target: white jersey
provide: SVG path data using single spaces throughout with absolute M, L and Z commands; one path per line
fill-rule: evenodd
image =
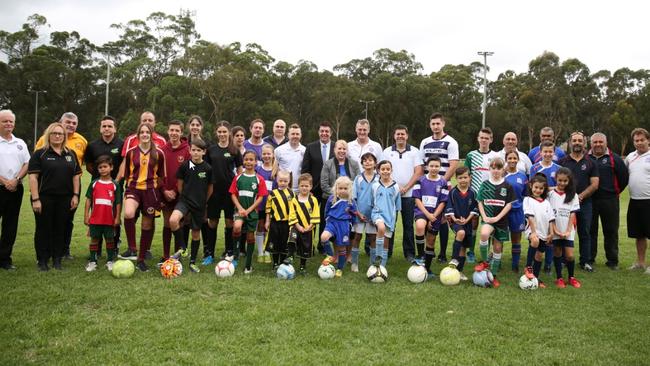
M 640 200 L 645 200 L 650 199 L 650 150 L 641 155 L 636 151 L 633 152 L 627 155 L 625 159 L 625 163 L 629 171 L 629 190 L 631 199 Z
M 450 168 L 450 161 L 459 160 L 459 147 L 457 141 L 446 133 L 441 139 L 434 139 L 433 136 L 428 137 L 422 140 L 420 146 L 420 153 L 423 165 L 425 165 L 425 171 L 426 169 L 426 162 L 429 157 L 436 154 L 441 160 L 441 168 L 439 173 L 443 177 Z
M 288 142 L 279 146 L 274 150 L 275 158 L 278 164 L 279 169 L 288 171 L 292 173 L 292 184 L 291 186 L 294 192 L 297 192 L 298 186 L 298 179 L 301 173 L 301 166 L 306 149 L 305 145 L 300 144 L 295 150 Z
M 383 159 L 382 148 L 380 144 L 370 139 L 369 139 L 367 143 L 361 146 L 356 138 L 355 140 L 348 142 L 348 157 L 358 163 L 360 167 L 362 166 L 361 161 L 361 156 L 366 153 L 370 152 L 375 156 L 378 163 Z
M 524 153 L 518 150 L 517 151 L 519 156 L 519 160 L 517 166 L 517 170 L 518 170 L 527 175 L 531 174 L 530 173 L 530 170 L 532 166 L 532 163 L 529 157 Z M 507 164 L 505 151 L 503 148 L 500 152 L 499 150 L 499 156 L 503 159 L 507 166 Z
M 550 223 L 555 220 L 555 215 L 550 203 L 548 200 L 537 199 L 528 196 L 523 199 L 523 208 L 526 219 L 526 236 L 530 236 L 532 232 L 528 222 L 528 218 L 533 218 L 537 235 L 540 240 L 548 241 L 550 228 Z
M 565 193 L 561 193 L 554 190 L 549 191 L 547 199 L 553 209 L 555 217 L 555 223 L 558 231 L 564 232 L 567 230 L 571 213 L 576 213 L 581 210 L 577 193 L 570 203 L 565 203 Z M 575 222 L 572 224 L 573 228 L 570 235 L 567 239 L 573 241 L 575 234 Z M 560 239 L 558 235 L 554 235 L 553 239 Z
M 391 162 L 393 170 L 392 176 L 399 186 L 400 187 L 406 186 L 415 173 L 415 169 L 421 165 L 421 159 L 419 149 L 407 143 L 405 151 L 401 153 L 397 150 L 396 145 L 386 148 L 383 152 L 383 157 Z M 412 197 L 412 193 L 413 187 L 403 194 L 402 197 Z

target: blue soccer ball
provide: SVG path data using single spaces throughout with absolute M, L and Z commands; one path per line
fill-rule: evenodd
M 281 264 L 278 268 L 276 272 L 277 279 L 278 278 L 282 280 L 290 280 L 294 278 L 295 276 L 295 271 L 294 267 L 290 264 Z

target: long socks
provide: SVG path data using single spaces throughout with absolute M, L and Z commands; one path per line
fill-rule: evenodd
M 252 261 L 252 256 L 254 252 L 255 247 L 255 243 L 253 242 L 247 242 L 246 245 L 246 263 L 245 268 L 247 269 L 251 269 Z
M 565 261 L 569 278 L 574 277 L 575 261 L 576 260 L 573 260 L 569 261 Z
M 529 245 L 527 253 L 526 266 L 527 267 L 528 267 L 532 266 L 535 254 L 537 252 L 537 248 L 535 248 L 530 245 Z
M 255 235 L 255 241 L 257 249 L 257 256 L 259 257 L 263 257 L 264 255 L 264 246 L 265 232 L 256 232 Z
M 133 218 L 127 219 L 129 218 L 125 218 L 124 221 L 124 227 L 127 239 L 127 242 L 129 250 L 133 252 L 137 251 L 136 242 L 136 238 L 135 219 Z
M 344 269 L 346 263 L 347 251 L 344 249 L 343 249 L 338 252 L 338 256 L 337 269 L 342 270 Z
M 487 261 L 488 259 L 488 243 L 487 239 L 486 241 L 481 240 L 479 244 L 479 247 L 482 261 Z
M 204 223 L 201 228 L 202 237 L 203 241 L 203 253 L 204 257 L 213 256 L 213 258 L 215 254 L 216 240 L 216 232 L 217 232 L 216 228 L 212 228 L 206 223 Z
M 562 278 L 562 256 L 554 256 L 553 259 L 554 264 L 556 272 L 556 277 L 557 279 Z
M 551 245 L 547 245 L 545 252 L 545 268 L 550 268 L 552 263 L 553 263 L 553 246 Z
M 234 245 L 235 239 L 233 236 L 233 228 L 231 227 L 226 227 L 224 231 L 225 231 L 225 250 L 229 255 L 233 255 L 235 250 Z M 215 245 L 215 249 L 216 251 L 216 247 Z
M 163 249 L 163 257 L 165 258 L 169 258 L 170 254 L 170 247 L 172 235 L 172 231 L 170 227 L 163 227 L 162 239 Z M 176 241 L 176 245 L 178 245 L 178 241 Z
M 329 241 L 324 241 L 326 242 L 321 242 L 323 247 L 323 249 L 328 256 L 334 256 L 334 254 L 331 242 Z
M 353 247 L 351 250 L 351 258 L 352 264 L 357 264 L 357 266 L 359 261 L 359 257 L 360 249 L 357 247 Z M 372 254 L 372 250 L 371 248 L 371 252 Z
M 430 271 L 431 264 L 435 255 L 435 253 L 434 248 L 431 248 L 427 247 L 424 252 L 425 262 L 425 267 L 428 273 L 432 271 Z
M 512 243 L 512 247 L 511 251 L 512 257 L 512 269 L 514 270 L 519 268 L 519 265 L 521 253 L 521 244 L 519 243 Z
M 141 234 L 140 249 L 138 253 L 138 261 L 144 261 L 145 257 L 145 253 L 150 249 L 153 237 L 154 232 L 153 228 L 148 230 L 142 229 Z
M 502 253 L 494 253 L 493 256 L 492 261 L 490 265 L 490 270 L 494 276 L 496 276 L 501 264 Z
M 416 246 L 417 250 L 417 256 L 420 258 L 424 257 L 425 237 L 423 236 L 416 236 L 415 241 Z
M 200 245 L 200 240 L 194 240 L 194 238 L 191 242 L 191 251 L 190 262 L 194 263 L 196 260 L 196 259 Z
M 112 240 L 107 240 L 106 243 L 107 261 L 112 261 L 114 260 L 115 252 L 115 242 Z
M 388 248 L 385 248 L 384 243 L 385 238 L 383 237 L 377 237 L 376 240 L 376 255 L 381 257 L 381 265 L 385 267 L 387 263 L 388 255 Z

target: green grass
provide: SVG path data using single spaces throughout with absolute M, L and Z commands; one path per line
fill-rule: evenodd
M 347 270 L 341 280 L 323 281 L 316 276 L 317 259 L 310 260 L 308 277 L 287 281 L 275 280 L 269 265 L 256 265 L 252 276 L 243 276 L 241 267 L 232 279 L 218 279 L 208 267 L 198 274 L 187 273 L 174 280 L 164 280 L 155 270 L 123 280 L 113 279 L 101 264 L 97 273 L 86 273 L 84 269 L 87 246 L 81 211 L 76 214 L 77 225 L 72 249 L 75 260 L 64 263 L 64 271 L 37 272 L 33 244 L 33 215 L 26 197 L 22 208 L 18 239 L 14 251 L 15 272 L 0 271 L 1 310 L 0 365 L 27 364 L 336 364 L 471 364 L 500 365 L 509 364 L 554 365 L 641 365 L 650 362 L 647 340 L 650 323 L 648 307 L 650 276 L 625 270 L 613 272 L 604 267 L 601 248 L 595 274 L 577 271 L 584 288 L 548 289 L 529 292 L 518 290 L 516 276 L 507 270 L 501 272 L 502 287 L 498 289 L 480 289 L 464 283 L 456 287 L 444 287 L 437 281 L 414 285 L 406 279 L 407 265 L 398 249 L 388 268 L 391 276 L 388 284 L 369 284 L 363 273 L 353 274 Z M 622 268 L 629 266 L 635 257 L 634 243 L 626 238 L 624 214 L 628 198 L 623 195 L 620 255 Z M 161 253 L 160 229 L 153 246 L 155 257 Z M 217 248 L 224 248 L 221 234 Z M 510 267 L 507 253 L 504 268 Z

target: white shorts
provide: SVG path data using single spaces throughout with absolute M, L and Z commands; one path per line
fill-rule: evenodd
M 392 238 L 393 232 L 387 229 L 386 227 L 386 230 L 384 234 L 385 237 Z M 384 223 L 384 220 L 382 219 L 376 219 L 374 223 L 375 229 L 376 231 L 376 226 L 378 222 L 380 222 Z
M 353 224 L 353 231 L 356 233 L 363 234 L 365 231 L 365 234 L 376 234 L 377 230 L 375 225 L 369 222 L 362 222 L 358 223 Z

